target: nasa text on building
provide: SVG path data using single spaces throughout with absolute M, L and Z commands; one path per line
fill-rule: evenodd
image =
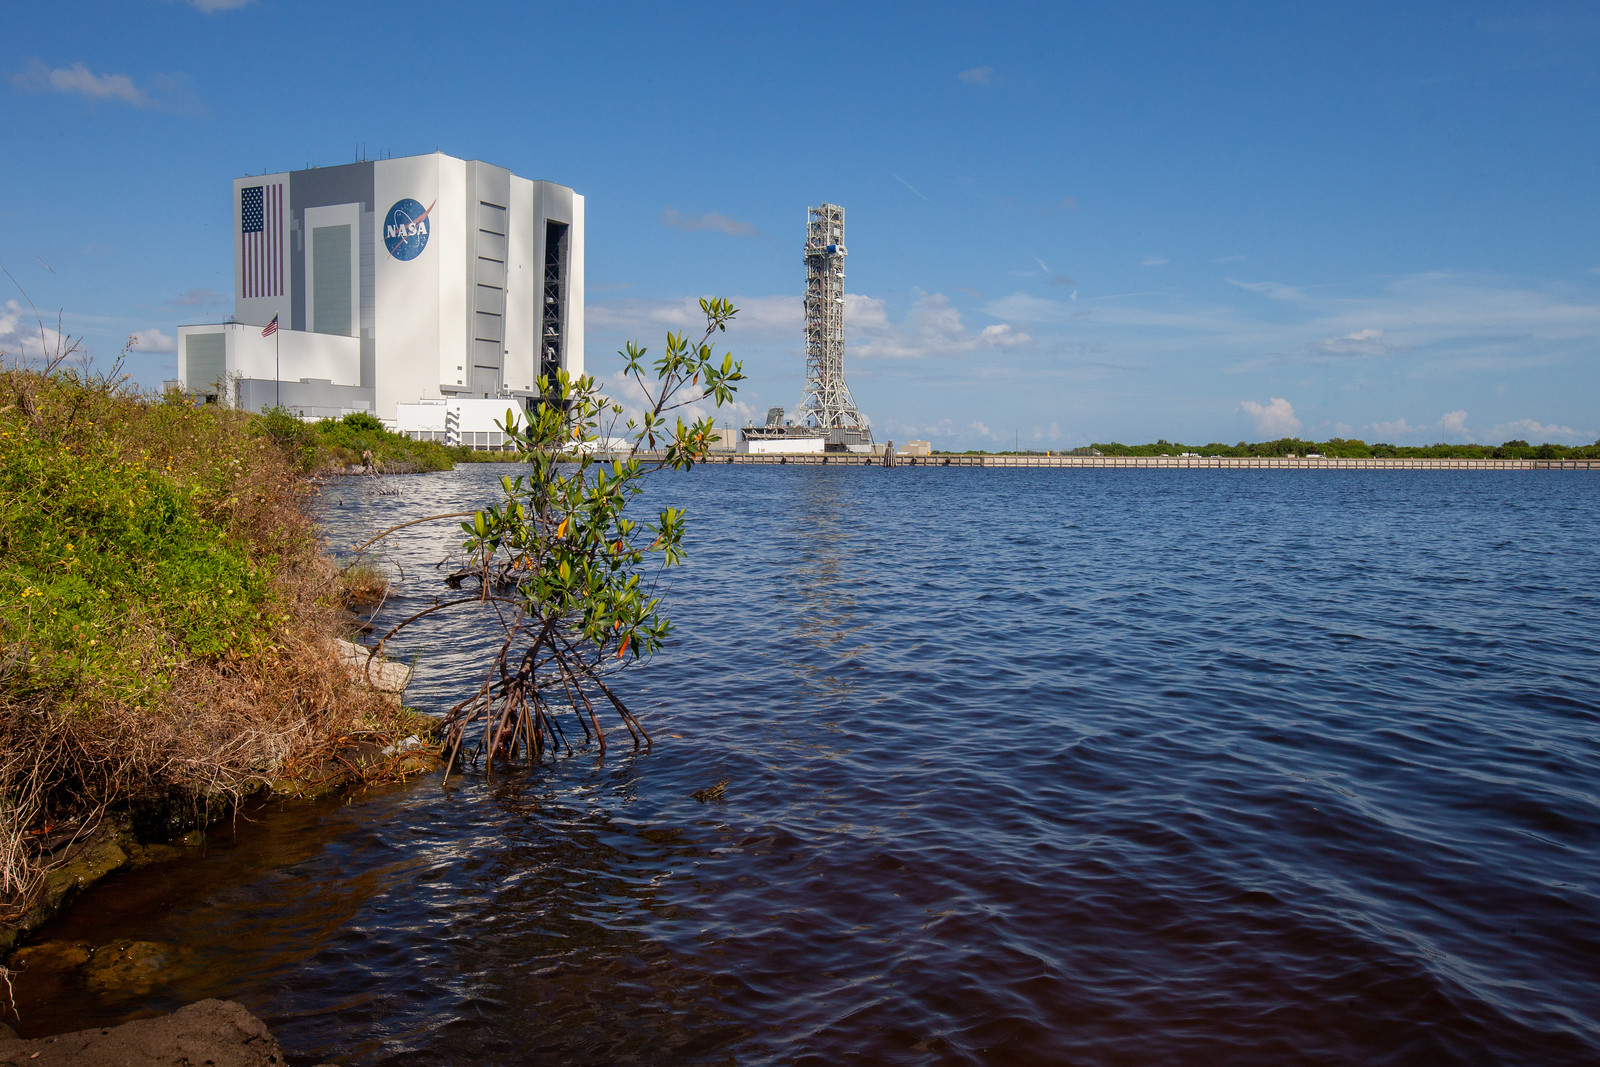
M 235 179 L 233 183 L 235 322 L 179 327 L 179 382 L 184 391 L 251 410 L 280 406 L 310 418 L 365 411 L 417 436 L 462 440 L 463 427 L 502 417 L 510 400 L 520 407 L 538 393 L 538 379 L 559 369 L 583 373 L 584 199 L 568 187 L 518 177 L 504 168 L 436 153 Z M 262 331 L 276 319 L 276 336 Z

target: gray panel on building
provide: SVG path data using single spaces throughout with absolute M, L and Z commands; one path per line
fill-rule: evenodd
M 298 171 L 290 173 L 291 226 L 293 230 L 289 261 L 291 280 L 290 325 L 294 330 L 308 329 L 305 314 L 305 278 L 308 251 L 303 230 L 305 208 L 359 203 L 363 214 L 377 210 L 374 203 L 374 162 L 363 162 Z M 372 278 L 363 263 L 362 277 L 363 285 L 370 285 Z M 370 238 L 370 234 L 363 219 L 363 238 Z
M 475 339 L 489 341 L 503 341 L 504 336 L 502 315 L 479 311 L 474 316 Z
M 185 339 L 186 380 L 191 391 L 200 393 L 218 391 L 225 382 L 225 337 L 222 332 L 202 334 L 190 334 Z
M 480 311 L 497 315 L 503 315 L 505 311 L 506 301 L 504 290 L 497 286 L 487 285 L 480 282 L 476 287 L 475 308 Z
M 476 265 L 476 279 L 478 284 L 489 286 L 504 290 L 506 281 L 506 264 L 502 261 L 496 261 L 479 258 Z
M 502 342 L 494 340 L 474 339 L 472 343 L 472 357 L 474 369 L 498 372 L 503 352 Z M 492 395 L 500 392 L 496 383 L 488 395 Z M 491 389 L 490 384 L 482 387 L 487 390 Z
M 486 202 L 480 202 L 478 208 L 478 225 L 479 229 L 503 235 L 507 233 L 507 209 L 503 206 Z
M 361 385 L 367 389 L 374 389 L 376 380 L 375 315 L 376 288 L 375 283 L 375 212 L 363 208 L 360 215 L 359 263 L 360 281 L 359 332 L 361 350 Z
M 480 229 L 478 236 L 478 251 L 480 258 L 498 261 L 502 263 L 506 260 L 506 238 L 504 234 L 494 233 Z
M 315 227 L 312 234 L 313 332 L 348 336 L 353 335 L 352 300 L 350 266 L 352 233 L 349 225 Z

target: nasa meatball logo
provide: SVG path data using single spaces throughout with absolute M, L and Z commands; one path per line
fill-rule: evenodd
M 394 258 L 404 261 L 415 259 L 425 249 L 429 235 L 429 217 L 434 205 L 425 209 L 417 200 L 406 198 L 398 201 L 390 208 L 384 223 L 384 241 L 387 249 Z

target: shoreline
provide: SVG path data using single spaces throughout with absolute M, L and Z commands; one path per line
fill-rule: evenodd
M 327 795 L 366 781 L 423 773 L 438 763 L 431 718 L 406 710 L 400 700 L 410 672 L 342 639 L 360 629 L 352 610 L 382 576 L 337 567 L 313 513 L 315 442 L 279 433 L 274 418 L 144 396 L 115 377 L 4 368 L 0 373 L 0 493 L 7 507 L 0 528 L 0 647 L 7 670 L 0 691 L 0 782 L 7 799 L 0 817 L 0 954 L 30 939 L 88 887 L 114 871 L 184 854 L 186 835 L 259 798 Z M 360 443 L 371 428 L 341 424 L 330 429 Z M 349 445 L 319 433 L 324 455 Z
M 166 797 L 134 804 L 126 810 L 101 818 L 86 834 L 61 846 L 62 858 L 52 863 L 32 907 L 15 921 L 0 924 L 0 973 L 35 945 L 49 942 L 33 940 L 34 935 L 71 907 L 85 890 L 118 871 L 140 868 L 183 857 L 189 850 L 204 847 L 206 827 L 230 815 L 276 801 L 319 802 L 376 781 L 402 781 L 437 772 L 443 765 L 443 751 L 431 738 L 432 717 L 404 708 L 417 732 L 405 741 L 385 748 L 372 738 L 352 738 L 314 766 L 272 776 L 252 791 L 237 796 L 221 791 L 183 803 L 181 798 Z
M 18 1067 L 35 1064 L 44 1067 L 107 1067 L 114 1065 L 200 1062 L 218 1067 L 270 1067 L 286 1062 L 282 1048 L 264 1022 L 235 1000 L 204 999 L 159 1016 L 135 1019 L 112 1027 L 95 1027 L 33 1038 L 21 1038 L 8 1026 L 0 1025 L 0 1067 Z
M 1600 470 L 1600 459 L 1357 458 L 1307 457 L 1106 456 L 1037 455 L 936 454 L 925 456 L 896 455 L 894 467 L 1066 468 L 1081 469 L 1253 469 L 1294 470 L 1519 470 Z M 768 454 L 712 452 L 702 463 L 713 465 L 782 465 L 883 466 L 883 457 L 848 453 Z M 659 459 L 661 453 L 641 452 L 634 454 L 641 460 Z

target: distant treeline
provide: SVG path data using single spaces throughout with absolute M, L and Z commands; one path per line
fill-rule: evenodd
M 1148 444 L 1099 443 L 1054 453 L 1068 455 L 1151 456 L 1192 454 L 1226 457 L 1272 457 L 1317 455 L 1340 458 L 1593 459 L 1600 458 L 1600 440 L 1591 445 L 1567 446 L 1549 443 L 1533 445 L 1523 440 L 1510 440 L 1499 445 L 1439 443 L 1425 446 L 1400 446 L 1381 442 L 1372 444 L 1356 439 L 1335 438 L 1320 442 L 1295 438 L 1283 438 L 1271 441 L 1187 445 L 1162 439 Z M 1005 452 L 992 454 L 1045 455 L 1043 450 L 1025 450 L 1018 453 Z

